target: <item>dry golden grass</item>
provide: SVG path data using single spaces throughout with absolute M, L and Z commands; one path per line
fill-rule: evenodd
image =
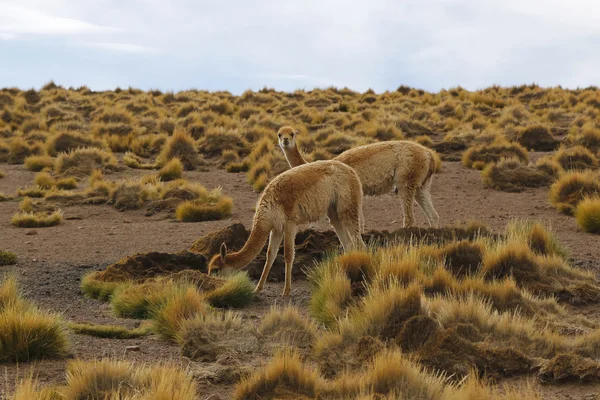
M 67 153 L 63 153 L 59 155 L 55 162 L 55 174 L 81 174 L 88 175 L 97 169 L 102 169 L 107 170 L 116 169 L 117 165 L 117 161 L 113 154 L 106 151 L 95 148 L 83 148 L 79 149 L 73 150 Z
M 594 197 L 587 197 L 580 201 L 577 206 L 575 211 L 575 215 L 578 225 L 585 231 L 591 233 L 600 234 L 600 199 L 599 195 Z
M 28 170 L 36 172 L 41 171 L 44 169 L 53 169 L 54 165 L 54 159 L 49 156 L 39 155 L 37 156 L 31 156 L 27 157 L 24 161 L 24 167 Z
M 150 309 L 150 315 L 153 321 L 153 330 L 163 338 L 168 339 L 175 340 L 178 333 L 184 320 L 191 318 L 198 314 L 207 314 L 209 311 L 209 305 L 195 286 L 187 285 L 178 285 L 173 292 L 167 294 L 164 301 L 157 304 Z
M 463 165 L 469 168 L 481 169 L 486 165 L 493 162 L 497 162 L 504 158 L 515 158 L 526 163 L 529 161 L 529 155 L 526 149 L 518 143 L 512 143 L 500 140 L 488 145 L 480 145 L 472 147 L 463 153 L 462 160 Z
M 21 212 L 14 214 L 11 220 L 11 222 L 14 226 L 24 228 L 33 228 L 50 227 L 55 226 L 61 223 L 63 219 L 63 214 L 61 210 L 56 210 L 56 211 L 49 213 Z
M 164 167 L 172 158 L 178 158 L 181 162 L 186 170 L 192 170 L 199 166 L 201 162 L 194 139 L 185 131 L 181 129 L 176 129 L 173 134 L 165 144 L 161 152 L 157 158 L 157 165 Z
M 179 221 L 188 222 L 198 222 L 223 219 L 231 215 L 233 207 L 233 200 L 227 196 L 222 196 L 214 203 L 209 203 L 199 200 L 185 201 L 178 206 L 176 210 L 176 217 Z
M 9 276 L 4 276 L 0 282 L 0 362 L 17 362 L 48 358 L 59 358 L 66 355 L 68 341 L 63 320 L 58 314 L 41 310 L 31 303 L 25 300 L 20 296 L 16 278 Z
M 60 153 L 67 153 L 76 149 L 89 147 L 102 148 L 104 147 L 103 142 L 86 135 L 76 132 L 63 131 L 52 135 L 48 140 L 45 148 L 48 155 L 52 156 L 56 156 Z
M 552 176 L 542 169 L 524 163 L 517 158 L 509 158 L 507 159 L 501 159 L 497 162 L 493 162 L 487 165 L 482 172 L 482 180 L 485 187 L 490 187 L 498 190 L 510 192 L 519 192 L 524 190 L 529 187 L 541 187 L 549 185 L 554 180 Z
M 591 171 L 576 171 L 563 174 L 551 187 L 549 195 L 550 201 L 558 210 L 566 214 L 573 214 L 578 204 L 583 198 L 600 194 L 600 179 L 598 179 L 598 173 Z
M 263 335 L 277 338 L 281 342 L 291 344 L 299 344 L 305 347 L 312 345 L 318 334 L 318 328 L 312 321 L 301 314 L 299 309 L 291 305 L 289 305 L 282 309 L 276 307 L 272 307 L 268 314 L 263 317 L 257 331 Z
M 585 147 L 581 146 L 576 146 L 572 147 L 562 147 L 555 153 L 553 159 L 561 165 L 566 170 L 578 170 L 593 169 L 597 168 L 599 164 L 598 159 L 592 152 Z
M 183 164 L 179 159 L 175 157 L 170 160 L 159 170 L 158 174 L 158 178 L 163 182 L 170 181 L 182 178 L 184 168 Z
M 135 398 L 152 399 L 173 399 L 192 400 L 198 398 L 197 386 L 192 376 L 185 370 L 174 365 L 143 365 L 137 366 L 127 361 L 114 361 L 106 359 L 95 361 L 74 360 L 68 363 L 66 374 L 66 386 L 61 390 L 67 399 L 131 399 Z

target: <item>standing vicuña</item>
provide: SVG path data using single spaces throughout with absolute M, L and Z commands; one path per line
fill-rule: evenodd
M 282 239 L 284 240 L 285 284 L 283 295 L 289 295 L 291 290 L 291 274 L 295 248 L 295 239 L 298 224 L 314 222 L 327 215 L 345 251 L 355 248 L 366 247 L 361 236 L 362 219 L 362 205 L 363 193 L 359 177 L 353 169 L 339 161 L 319 161 L 288 170 L 274 178 L 265 188 L 257 203 L 252 229 L 248 239 L 240 251 L 228 255 L 225 243 L 221 244 L 220 253 L 212 258 L 209 264 L 209 272 L 228 266 L 237 269 L 245 268 L 259 253 L 269 237 L 266 262 L 255 292 L 259 292 L 263 287 L 279 249 Z
M 356 171 L 362 183 L 364 195 L 379 195 L 390 193 L 392 189 L 396 187 L 402 200 L 404 220 L 402 226 L 410 226 L 414 225 L 413 204 L 415 199 L 427 217 L 430 226 L 439 227 L 439 216 L 433 205 L 430 192 L 433 175 L 436 169 L 436 160 L 432 151 L 420 144 L 408 141 L 387 141 L 355 147 L 344 152 L 334 159 L 350 166 Z M 298 131 L 288 126 L 284 126 L 278 130 L 279 144 L 290 166 L 295 167 L 307 163 L 300 153 L 295 140 Z

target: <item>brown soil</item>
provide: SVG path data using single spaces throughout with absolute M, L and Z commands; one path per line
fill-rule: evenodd
M 147 209 L 120 212 L 110 205 L 82 205 L 62 206 L 66 221 L 53 228 L 26 229 L 13 227 L 9 219 L 18 209 L 18 201 L 0 202 L 0 241 L 3 250 L 15 252 L 20 257 L 16 266 L 0 267 L 0 271 L 14 271 L 18 274 L 25 296 L 46 309 L 63 312 L 65 318 L 71 321 L 121 325 L 134 328 L 140 321 L 115 318 L 108 304 L 84 297 L 80 289 L 80 277 L 92 271 L 100 271 L 126 257 L 141 253 L 174 253 L 191 250 L 208 258 L 220 240 L 212 240 L 210 246 L 195 243 L 201 236 L 239 222 L 249 229 L 258 195 L 248 185 L 244 174 L 229 174 L 224 171 L 212 169 L 206 172 L 186 172 L 185 178 L 202 183 L 209 189 L 219 186 L 234 199 L 233 216 L 228 220 L 197 223 L 180 223 L 161 211 L 146 217 Z M 584 269 L 595 271 L 599 268 L 600 248 L 598 237 L 580 231 L 574 218 L 559 213 L 548 203 L 548 188 L 531 188 L 519 193 L 507 193 L 483 188 L 479 171 L 466 169 L 456 162 L 445 162 L 443 171 L 434 178 L 432 193 L 434 203 L 444 227 L 452 227 L 470 220 L 480 220 L 498 234 L 510 219 L 517 217 L 549 221 L 560 239 L 572 253 L 572 264 Z M 71 333 L 71 352 L 74 358 L 92 359 L 105 356 L 143 362 L 173 361 L 190 367 L 198 379 L 202 398 L 231 398 L 233 383 L 246 371 L 266 362 L 264 347 L 254 336 L 244 335 L 239 344 L 243 354 L 238 365 L 225 359 L 212 363 L 191 361 L 181 356 L 179 346 L 153 337 L 125 340 L 101 339 Z M 313 229 L 298 235 L 299 255 L 295 265 L 291 299 L 281 298 L 283 266 L 281 253 L 271 273 L 271 280 L 253 304 L 242 311 L 244 323 L 254 327 L 272 305 L 293 303 L 306 313 L 310 291 L 307 282 L 301 277 L 303 267 L 311 267 L 314 259 L 323 255 L 323 248 L 334 248 L 339 243 L 324 220 L 305 227 Z M 364 210 L 368 229 L 387 233 L 373 234 L 373 239 L 387 238 L 401 226 L 402 214 L 398 196 L 366 197 Z M 0 385 L 10 392 L 18 376 L 24 376 L 34 366 L 42 383 L 63 383 L 66 360 L 0 366 L 5 377 Z M 594 382 L 585 384 L 537 385 L 547 399 L 581 399 L 600 394 L 600 384 Z M 31 186 L 34 174 L 19 166 L 2 165 L 6 176 L 0 180 L 0 193 L 11 194 L 19 188 Z M 440 232 L 426 229 L 401 230 L 401 238 L 407 239 L 412 232 L 427 241 L 439 241 Z M 571 312 L 581 314 L 594 321 L 600 321 L 598 306 L 582 307 L 569 306 Z M 144 171 L 127 170 L 106 175 L 109 179 L 140 176 Z M 201 268 L 203 257 L 181 252 L 186 262 Z M 249 271 L 254 278 L 262 270 L 264 251 Z M 231 249 L 241 246 L 241 238 L 248 232 L 239 225 Z M 426 218 L 415 205 L 416 224 L 421 227 L 426 226 Z M 469 232 L 457 230 L 444 230 L 442 235 L 468 237 Z M 514 371 L 529 363 L 524 355 L 519 366 L 507 365 L 507 371 Z M 140 352 L 125 352 L 125 346 L 140 345 Z M 522 378 L 502 378 L 508 383 L 523 384 Z M 365 354 L 372 354 L 373 344 Z

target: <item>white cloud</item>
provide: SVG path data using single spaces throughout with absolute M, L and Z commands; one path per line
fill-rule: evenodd
M 133 44 L 126 43 L 106 42 L 88 42 L 84 44 L 85 46 L 94 47 L 106 50 L 131 53 L 156 53 L 160 52 L 157 49 L 150 47 Z
M 494 84 L 548 83 L 575 86 L 597 82 L 600 58 L 595 55 L 600 38 L 600 2 L 592 0 L 445 0 L 402 1 L 392 0 L 293 0 L 278 2 L 267 0 L 217 2 L 208 0 L 191 1 L 187 0 L 22 0 L 8 2 L 0 0 L 0 39 L 8 40 L 23 36 L 65 35 L 71 37 L 58 43 L 76 48 L 76 52 L 120 51 L 135 54 L 169 53 L 169 59 L 156 59 L 156 72 L 142 71 L 135 65 L 119 66 L 120 79 L 147 79 L 147 87 L 168 87 L 175 85 L 232 87 L 232 91 L 265 85 L 288 90 L 300 86 L 348 86 L 359 91 L 371 87 L 379 91 L 407 84 L 431 90 L 458 85 L 471 89 Z M 105 81 L 110 82 L 115 69 L 105 69 Z
M 88 34 L 108 33 L 121 31 L 113 27 L 98 25 L 81 20 L 70 18 L 60 17 L 44 13 L 36 9 L 20 5 L 8 3 L 0 6 L 0 33 L 4 35 L 11 35 L 13 39 L 20 34 L 41 35 L 65 35 Z

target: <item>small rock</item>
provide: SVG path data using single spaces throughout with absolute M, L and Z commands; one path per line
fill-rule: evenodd
M 135 351 L 141 351 L 141 350 L 139 346 L 127 346 L 125 349 L 126 352 Z
M 39 233 L 35 230 L 32 230 L 28 231 L 24 234 L 29 236 L 33 235 L 37 235 Z

